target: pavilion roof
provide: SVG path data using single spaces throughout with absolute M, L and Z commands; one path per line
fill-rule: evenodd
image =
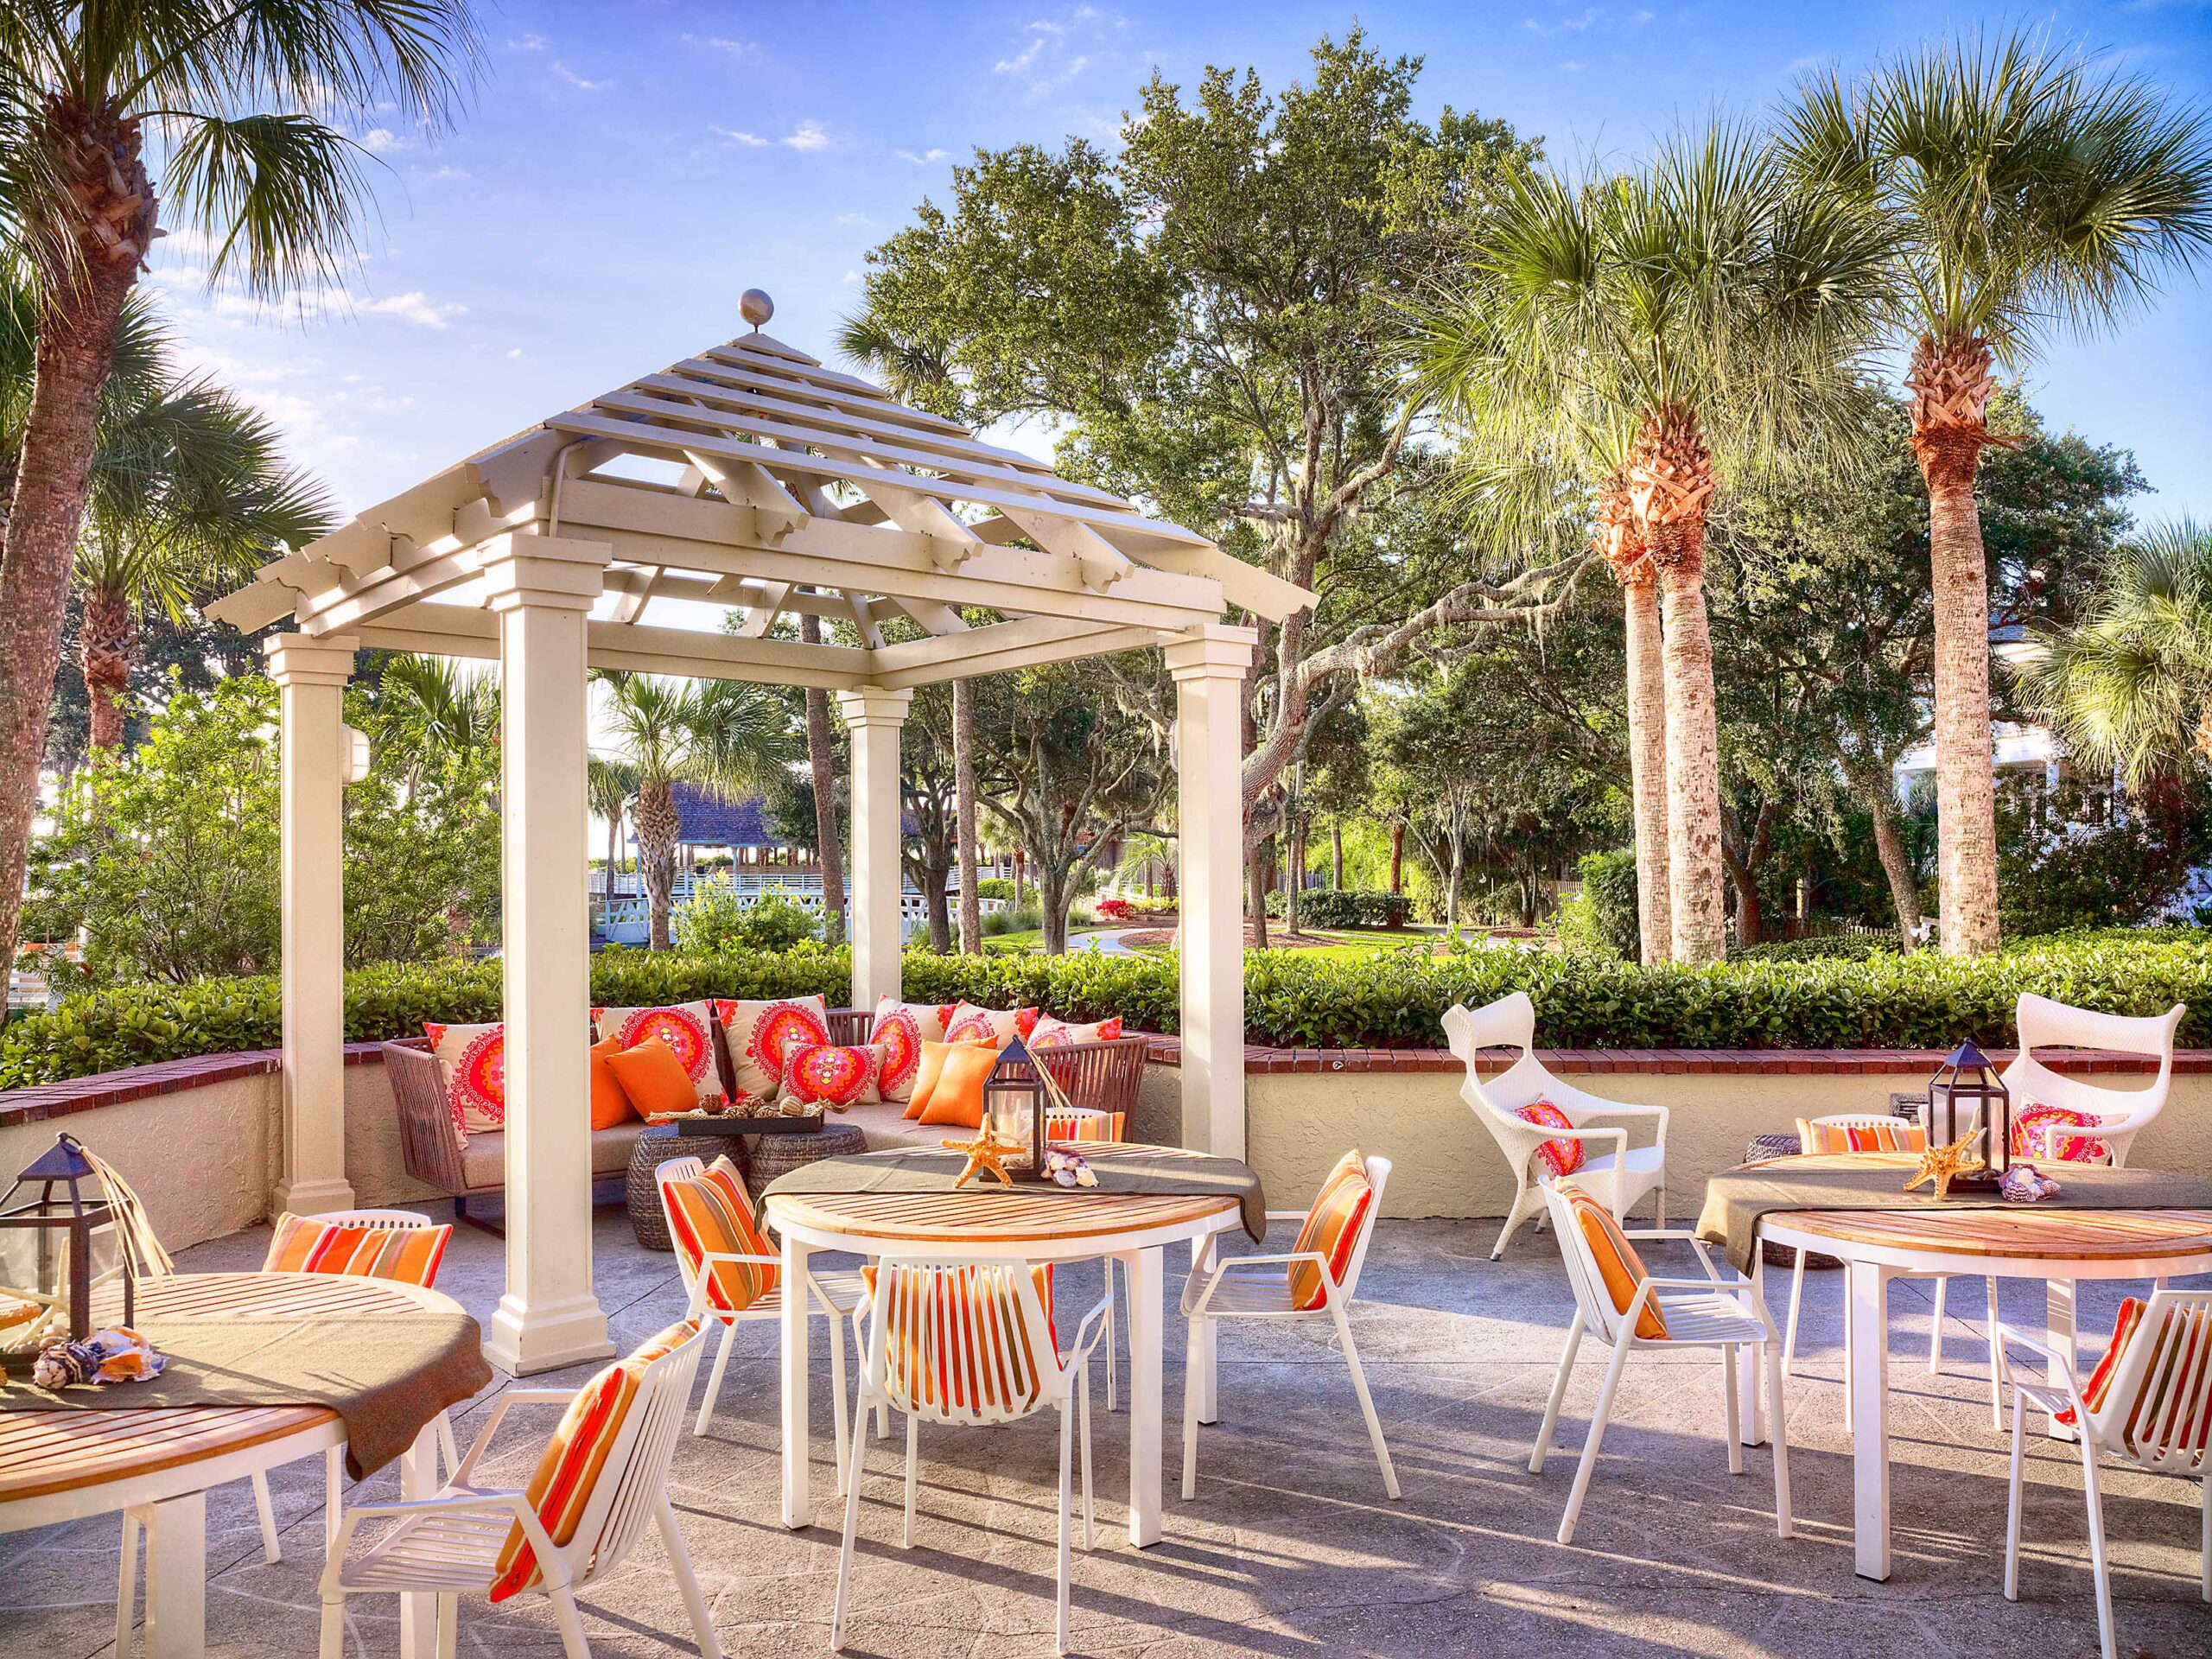
M 1230 607 L 1275 620 L 1313 602 L 1312 594 L 1107 491 L 1060 477 L 1042 461 L 995 445 L 757 330 L 630 382 L 480 451 L 259 570 L 253 582 L 209 607 L 216 617 L 252 629 L 290 613 L 301 632 L 355 636 L 365 645 L 496 658 L 497 620 L 485 607 L 480 570 L 487 548 L 507 536 L 545 535 L 612 545 L 605 592 L 588 624 L 589 655 L 596 665 L 830 687 L 908 686 L 1157 643 L 1164 633 L 1224 619 Z M 809 611 L 859 642 L 817 645 L 776 637 L 779 619 Z M 671 624 L 658 601 L 694 601 L 720 609 L 721 629 Z M 1001 619 L 975 626 L 957 607 L 982 607 Z

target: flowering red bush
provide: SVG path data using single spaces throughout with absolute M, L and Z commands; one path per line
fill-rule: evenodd
M 1131 906 L 1127 899 L 1110 898 L 1098 901 L 1094 906 L 1095 913 L 1100 919 L 1116 922 L 1127 919 L 1131 912 Z

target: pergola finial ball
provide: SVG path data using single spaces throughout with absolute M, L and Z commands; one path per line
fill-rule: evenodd
M 774 313 L 774 304 L 770 296 L 760 289 L 752 288 L 743 291 L 740 300 L 741 315 L 756 331 L 771 320 Z

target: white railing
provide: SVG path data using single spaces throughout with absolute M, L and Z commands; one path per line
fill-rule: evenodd
M 617 894 L 610 903 L 595 887 L 590 897 L 594 931 L 611 942 L 627 944 L 644 944 L 651 935 L 648 901 L 641 893 L 622 892 L 619 880 Z M 736 891 L 740 908 L 747 907 L 771 893 L 802 908 L 818 912 L 823 902 L 818 878 L 808 887 L 759 887 Z M 928 911 L 926 897 L 911 887 L 902 890 L 900 906 L 900 938 L 902 946 L 928 931 Z M 673 889 L 673 905 L 679 909 L 696 887 L 709 877 L 678 877 Z M 1007 900 L 985 897 L 978 901 L 982 912 L 990 913 L 1007 908 Z

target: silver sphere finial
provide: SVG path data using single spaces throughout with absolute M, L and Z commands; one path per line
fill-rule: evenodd
M 771 319 L 774 313 L 774 304 L 770 296 L 761 289 L 753 288 L 744 291 L 741 296 L 740 308 L 741 317 L 757 331 Z

